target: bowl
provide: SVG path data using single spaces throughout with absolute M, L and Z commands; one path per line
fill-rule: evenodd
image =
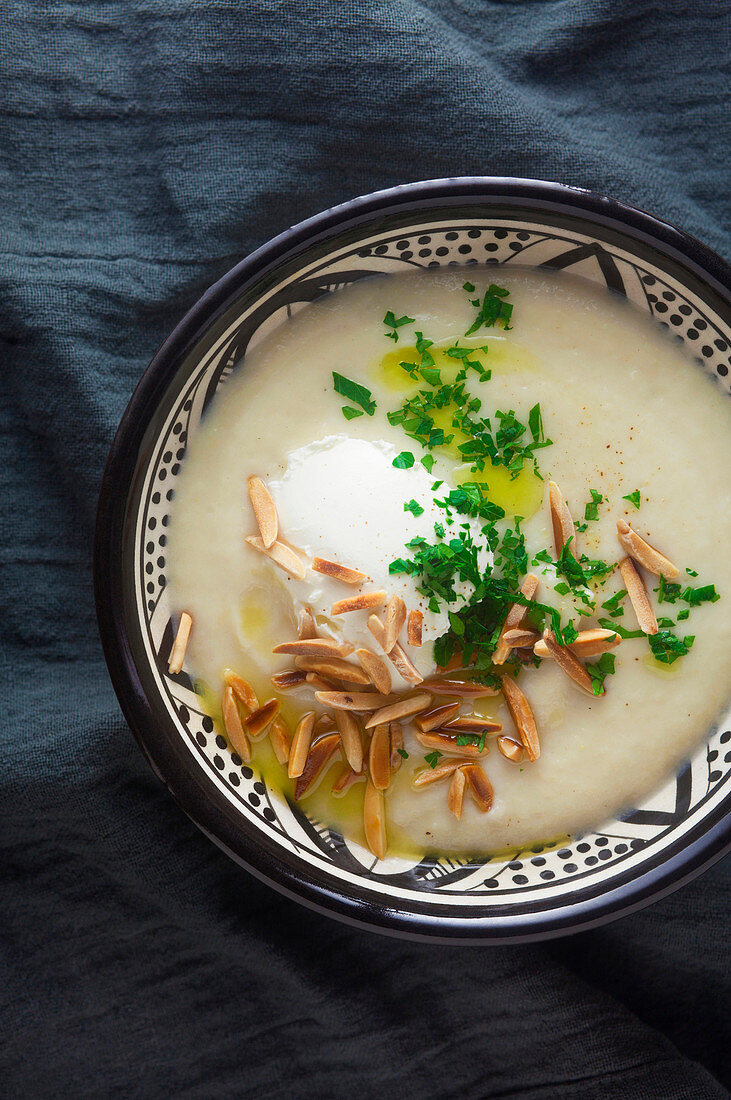
M 110 674 L 124 714 L 153 770 L 188 816 L 233 859 L 280 891 L 324 913 L 371 929 L 442 942 L 499 942 L 536 940 L 597 926 L 659 898 L 708 866 L 728 849 L 731 836 L 731 714 L 726 714 L 676 776 L 631 812 L 563 845 L 538 845 L 502 859 L 478 860 L 426 856 L 419 861 L 389 858 L 381 862 L 277 794 L 225 744 L 202 709 L 187 673 L 167 673 L 173 630 L 165 583 L 165 535 L 169 508 L 188 443 L 208 405 L 250 347 L 294 311 L 356 279 L 415 267 L 528 265 L 567 270 L 626 296 L 686 346 L 723 389 L 729 390 L 731 270 L 715 253 L 683 232 L 643 212 L 603 196 L 555 183 L 504 178 L 462 178 L 409 184 L 358 198 L 295 225 L 238 264 L 200 298 L 161 347 L 140 381 L 116 434 L 103 480 L 97 520 L 94 573 L 99 627 Z

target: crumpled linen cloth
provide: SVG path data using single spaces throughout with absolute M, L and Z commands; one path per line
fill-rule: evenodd
M 555 179 L 604 191 L 670 219 L 721 251 L 729 252 L 727 72 L 728 22 L 718 0 L 502 0 L 313 0 L 234 3 L 191 0 L 6 2 L 0 28 L 0 352 L 2 359 L 0 506 L 2 700 L 0 788 L 0 1094 L 9 1097 L 121 1097 L 424 1098 L 711 1098 L 727 1096 L 730 1068 L 728 861 L 660 903 L 600 930 L 537 946 L 456 948 L 406 943 L 350 929 L 285 900 L 228 861 L 185 817 L 154 778 L 123 721 L 102 660 L 92 600 L 90 553 L 97 493 L 108 446 L 133 387 L 162 339 L 206 286 L 246 253 L 291 223 L 348 197 L 397 182 L 459 174 L 503 174 Z

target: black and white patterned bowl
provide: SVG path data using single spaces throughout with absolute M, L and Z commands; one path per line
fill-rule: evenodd
M 95 552 L 95 583 L 100 630 L 109 668 L 123 711 L 153 769 L 194 822 L 236 860 L 280 890 L 324 912 L 375 929 L 444 941 L 501 942 L 559 935 L 610 920 L 664 894 L 710 865 L 730 846 L 731 713 L 665 787 L 632 812 L 562 847 L 535 846 L 508 859 L 486 862 L 440 859 L 374 861 L 372 856 L 268 789 L 258 774 L 230 752 L 201 709 L 188 675 L 169 676 L 167 665 L 173 635 L 165 582 L 165 528 L 186 446 L 210 401 L 257 340 L 306 304 L 361 277 L 411 268 L 487 264 L 565 268 L 625 295 L 681 341 L 728 392 L 731 336 L 730 268 L 702 244 L 653 217 L 599 195 L 553 183 L 499 178 L 469 178 L 411 184 L 359 198 L 291 228 L 235 267 L 200 299 L 160 349 L 133 395 L 114 442 L 101 490 Z

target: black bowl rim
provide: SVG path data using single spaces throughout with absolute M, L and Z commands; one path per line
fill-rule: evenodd
M 302 860 L 275 857 L 254 843 L 243 853 L 236 847 L 240 838 L 217 807 L 200 775 L 181 773 L 182 759 L 160 735 L 135 664 L 122 608 L 122 534 L 125 526 L 127 499 L 148 421 L 182 360 L 215 318 L 247 283 L 312 241 L 379 214 L 472 200 L 571 213 L 649 243 L 657 252 L 690 270 L 731 307 L 731 267 L 715 252 L 677 227 L 633 206 L 591 191 L 555 182 L 507 177 L 457 177 L 404 184 L 360 196 L 315 215 L 285 230 L 234 266 L 202 295 L 163 343 L 142 376 L 123 415 L 111 447 L 102 482 L 97 513 L 93 568 L 97 615 L 104 654 L 121 709 L 151 767 L 190 819 L 236 862 L 281 893 L 317 911 L 365 929 L 428 942 L 481 944 L 537 941 L 599 926 L 640 908 L 680 887 L 731 850 L 731 815 L 718 814 L 702 820 L 690 832 L 682 849 L 657 865 L 587 899 L 567 903 L 536 914 L 473 916 L 414 912 L 366 893 L 360 898 L 351 883 L 336 887 L 332 878 L 309 867 L 304 874 Z

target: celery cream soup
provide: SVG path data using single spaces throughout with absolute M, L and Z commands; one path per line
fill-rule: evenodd
M 529 270 L 468 269 L 452 270 L 366 279 L 306 307 L 254 348 L 219 393 L 189 447 L 174 501 L 166 558 L 172 606 L 193 619 L 184 666 L 197 683 L 205 706 L 238 752 L 242 729 L 255 768 L 289 797 L 295 793 L 297 766 L 283 758 L 303 716 L 314 711 L 295 740 L 301 765 L 322 736 L 335 748 L 300 799 L 305 809 L 381 854 L 428 850 L 485 854 L 579 833 L 640 802 L 675 771 L 708 731 L 726 701 L 731 667 L 731 618 L 728 614 L 727 548 L 731 543 L 731 409 L 727 397 L 658 326 L 625 301 L 579 279 Z M 298 638 L 298 614 L 309 607 L 318 632 L 367 682 L 341 680 L 316 657 L 271 651 Z M 302 565 L 295 577 L 268 555 L 247 488 L 252 475 L 262 480 L 265 521 L 269 495 L 276 511 L 277 542 Z M 245 723 L 254 705 L 239 694 L 221 711 L 228 669 L 251 684 L 260 705 L 278 699 L 276 726 Z M 379 695 L 360 658 L 366 648 L 391 679 L 379 707 L 336 714 L 348 692 Z M 433 678 L 483 681 L 489 695 L 431 694 Z M 388 620 L 410 665 L 388 658 L 376 634 Z M 506 660 L 494 666 L 490 658 L 512 606 L 516 646 L 502 645 Z M 356 584 L 312 570 L 316 557 L 364 574 Z M 454 701 L 436 732 L 421 734 L 414 720 Z M 539 582 L 526 605 L 510 601 L 529 573 Z M 571 640 L 591 629 L 600 630 L 600 653 Z M 333 614 L 333 605 L 362 595 L 373 605 Z M 363 756 L 361 771 L 350 765 L 354 722 Z M 290 669 L 295 686 L 276 688 L 271 677 Z M 420 709 L 391 723 L 385 705 L 407 710 Z M 519 688 L 511 711 L 502 676 Z M 447 723 L 468 716 L 466 733 Z M 451 498 L 458 485 L 482 486 Z

